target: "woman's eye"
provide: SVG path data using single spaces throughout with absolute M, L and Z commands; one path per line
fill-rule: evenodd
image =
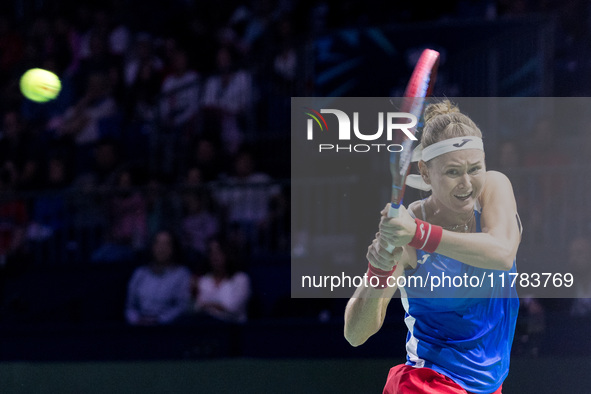
M 458 174 L 458 171 L 454 169 L 450 169 L 452 170 L 449 170 L 445 173 L 448 175 L 454 176 Z
M 474 167 L 470 169 L 469 172 L 470 173 L 475 173 L 479 171 L 480 169 L 480 167 Z

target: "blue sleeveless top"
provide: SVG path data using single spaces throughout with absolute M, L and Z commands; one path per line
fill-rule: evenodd
M 417 285 L 418 281 L 400 288 L 403 305 L 406 311 L 405 322 L 409 330 L 406 338 L 407 365 L 430 368 L 450 378 L 469 392 L 484 394 L 491 393 L 498 389 L 508 374 L 510 353 L 513 340 L 519 306 L 519 301 L 515 287 L 510 286 L 515 277 L 508 274 L 516 272 L 515 260 L 510 271 L 477 268 L 439 254 L 417 250 L 417 268 L 404 270 L 407 281 L 414 276 L 428 284 L 424 287 Z M 475 211 L 477 232 L 481 232 L 480 213 L 478 207 Z M 430 289 L 433 281 L 435 276 L 439 277 L 440 287 Z

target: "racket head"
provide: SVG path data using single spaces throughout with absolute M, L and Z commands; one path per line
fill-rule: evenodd
M 436 79 L 440 58 L 439 52 L 431 49 L 425 49 L 422 53 L 415 67 L 405 90 L 404 96 L 401 107 L 402 112 L 410 113 L 420 120 L 425 104 L 425 100 L 432 92 Z M 392 217 L 396 215 L 404 195 L 406 178 L 409 172 L 412 155 L 412 147 L 413 141 L 408 138 L 402 133 L 398 133 L 401 139 L 398 143 L 403 146 L 402 152 L 390 152 L 390 170 L 392 177 L 392 198 L 391 196 L 392 207 L 389 214 Z M 416 135 L 416 126 L 410 129 L 413 135 Z

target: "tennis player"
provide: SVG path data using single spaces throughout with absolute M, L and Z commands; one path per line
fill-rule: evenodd
M 391 368 L 383 393 L 501 393 L 503 381 L 508 375 L 510 351 L 513 340 L 519 303 L 515 289 L 497 279 L 511 272 L 516 272 L 515 259 L 521 236 L 521 226 L 510 181 L 502 173 L 486 170 L 481 130 L 471 120 L 447 100 L 428 106 L 425 111 L 425 125 L 421 142 L 419 167 L 421 180 L 432 192 L 428 198 L 412 203 L 407 210 L 401 206 L 399 218 L 387 218 L 388 206 L 382 210 L 378 233 L 368 249 L 368 284 L 360 286 L 348 303 L 345 312 L 345 337 L 354 346 L 360 346 L 382 326 L 389 301 L 395 293 L 399 277 L 415 276 L 427 279 L 437 276 L 491 278 L 481 287 L 473 280 L 463 286 L 432 289 L 406 285 L 400 288 L 408 333 L 406 341 L 407 363 Z M 388 244 L 405 246 L 395 248 L 390 254 L 387 250 Z

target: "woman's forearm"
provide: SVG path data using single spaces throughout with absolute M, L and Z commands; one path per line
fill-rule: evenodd
M 435 252 L 472 266 L 486 269 L 505 270 L 511 269 L 516 255 L 516 251 L 513 243 L 487 233 L 473 233 L 469 234 L 459 233 L 444 230 L 441 241 Z
M 345 313 L 345 318 L 344 335 L 348 342 L 353 346 L 358 346 L 366 342 L 368 338 L 378 332 L 382 325 L 384 320 L 388 304 L 392 296 L 396 292 L 395 280 L 389 281 L 390 286 L 383 289 L 375 288 L 362 284 L 358 287 L 346 306 Z M 402 272 L 402 268 L 396 270 L 392 277 L 393 279 Z

